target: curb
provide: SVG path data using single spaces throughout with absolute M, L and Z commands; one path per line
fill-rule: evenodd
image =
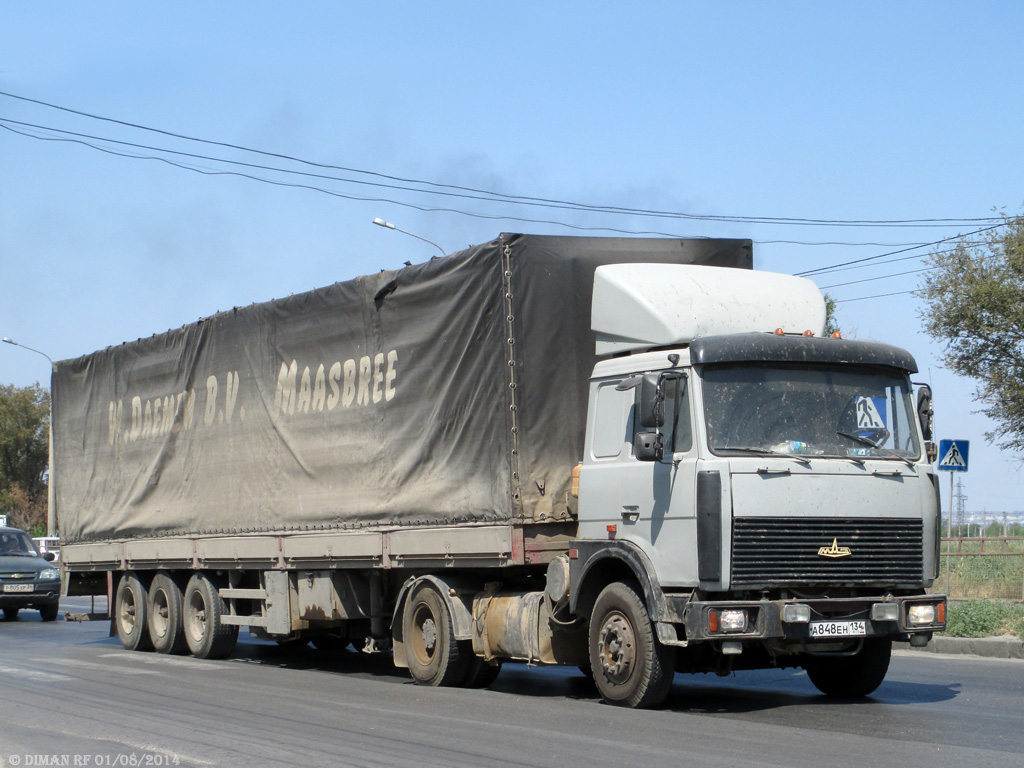
M 1024 640 L 1011 636 L 972 638 L 951 637 L 936 635 L 925 648 L 913 648 L 906 642 L 893 642 L 893 649 L 918 653 L 955 654 L 973 655 L 982 657 L 1000 659 L 1024 659 Z

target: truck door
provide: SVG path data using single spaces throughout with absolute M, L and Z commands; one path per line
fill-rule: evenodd
M 584 466 L 580 502 L 580 536 L 587 538 L 605 538 L 609 536 L 633 542 L 648 555 L 663 586 L 691 586 L 697 583 L 695 488 L 697 455 L 694 449 L 692 407 L 687 378 L 683 371 L 664 373 L 665 423 L 661 430 L 666 451 L 661 461 L 640 461 L 633 456 L 632 446 L 635 433 L 642 430 L 636 417 L 638 388 L 619 393 L 612 385 L 600 388 L 591 426 L 593 433 L 590 462 Z M 609 532 L 609 526 L 615 526 L 614 534 Z

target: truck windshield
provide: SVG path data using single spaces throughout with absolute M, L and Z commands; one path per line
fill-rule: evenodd
M 705 414 L 711 452 L 720 455 L 755 453 L 831 457 L 911 460 L 920 457 L 919 439 L 913 424 L 913 410 L 909 380 L 890 371 L 854 370 L 833 366 L 722 366 L 706 368 L 702 373 Z

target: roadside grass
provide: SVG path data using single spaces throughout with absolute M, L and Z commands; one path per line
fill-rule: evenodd
M 939 577 L 936 581 L 935 588 L 944 592 L 954 599 L 992 599 L 1021 600 L 1024 595 L 1024 557 L 1017 555 L 986 555 L 966 553 L 958 554 L 942 554 Z
M 954 637 L 984 637 L 1005 634 L 1015 635 L 1024 639 L 1024 604 L 998 600 L 967 600 L 962 602 L 950 603 L 947 613 L 947 630 L 943 634 Z

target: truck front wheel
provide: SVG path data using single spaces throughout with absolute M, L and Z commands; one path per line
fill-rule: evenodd
M 412 593 L 406 603 L 403 619 L 403 634 L 407 665 L 417 683 L 433 686 L 452 686 L 460 684 L 467 676 L 466 660 L 455 638 L 450 613 L 444 599 L 430 583 L 421 583 Z
M 657 639 L 643 602 L 636 588 L 629 584 L 618 582 L 609 585 L 599 594 L 592 613 L 589 638 L 591 665 L 595 682 L 603 698 L 610 704 L 635 708 L 649 708 L 660 705 L 669 692 L 674 675 L 675 658 L 674 649 L 662 645 Z
M 189 649 L 195 657 L 216 659 L 225 658 L 231 654 L 237 641 L 238 625 L 226 625 L 220 620 L 228 611 L 226 602 L 219 594 L 216 585 L 204 573 L 196 573 L 189 581 L 184 594 L 183 605 L 184 634 Z
M 124 648 L 128 650 L 150 650 L 152 646 L 147 626 L 147 589 L 135 573 L 130 571 L 123 574 L 118 584 L 115 599 L 115 623 L 117 634 Z
M 809 678 L 816 688 L 827 696 L 840 697 L 864 697 L 875 691 L 883 681 L 887 672 L 891 655 L 891 640 L 887 638 L 869 638 L 864 640 L 863 647 L 857 655 L 835 658 L 819 657 L 809 659 L 804 665 Z

